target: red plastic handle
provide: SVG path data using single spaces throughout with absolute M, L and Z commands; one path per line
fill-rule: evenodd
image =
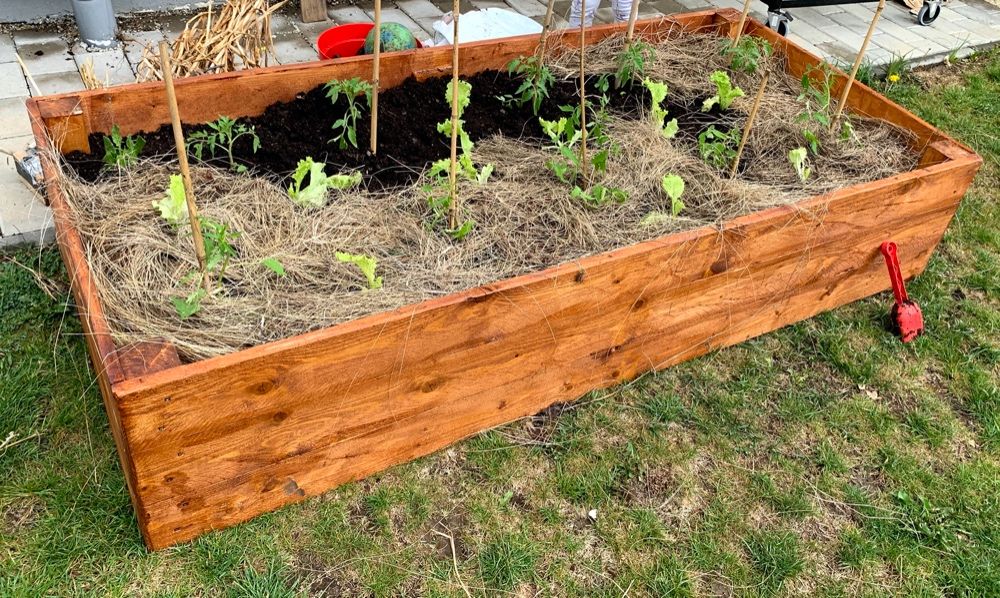
M 898 256 L 897 245 L 891 241 L 886 241 L 881 244 L 881 252 L 886 262 L 895 299 L 898 304 L 904 304 L 908 302 L 908 296 L 906 292 L 898 260 Z

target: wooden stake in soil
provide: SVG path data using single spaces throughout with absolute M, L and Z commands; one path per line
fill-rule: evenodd
M 454 0 L 452 13 L 453 19 L 452 83 L 450 159 L 450 170 L 449 174 L 450 192 L 449 229 L 454 230 L 459 228 L 459 209 L 457 191 L 457 150 L 458 128 L 459 80 L 459 22 L 460 0 Z
M 589 186 L 589 170 L 587 162 L 587 138 L 586 115 L 585 65 L 585 18 L 581 13 L 580 32 L 579 83 L 580 105 L 581 146 L 580 153 L 580 167 L 585 186 Z
M 199 265 L 201 271 L 203 288 L 206 292 L 210 292 L 210 288 L 205 247 L 199 220 L 198 212 L 195 200 L 179 113 L 173 81 L 172 69 L 169 56 L 169 47 L 166 41 L 160 41 L 159 49 L 161 65 L 171 119 L 174 139 L 184 186 L 186 203 L 192 230 L 192 236 Z
M 544 63 L 546 51 L 548 34 L 551 27 L 551 24 L 554 11 L 554 4 L 555 0 L 548 0 L 547 9 L 539 42 L 537 55 L 540 68 Z
M 730 178 L 736 177 L 740 160 L 756 117 L 757 116 L 764 93 L 769 80 L 769 73 L 765 73 L 760 85 L 743 131 L 736 155 L 733 161 L 730 172 Z
M 739 22 L 734 31 L 733 38 L 733 46 L 735 46 L 740 40 L 743 33 L 748 14 L 753 0 L 744 0 L 744 5 Z
M 380 80 L 381 24 L 381 0 L 375 0 L 374 15 L 373 66 L 372 85 L 372 91 L 370 109 L 371 113 L 370 130 L 370 151 L 373 155 L 377 153 L 378 106 Z
M 856 78 L 857 73 L 863 60 L 877 24 L 886 4 L 886 0 L 880 0 L 870 25 L 869 29 L 853 65 L 847 81 L 842 91 L 834 117 L 831 122 L 831 130 L 835 128 L 841 116 L 851 89 Z
M 628 42 L 633 41 L 635 25 L 637 19 L 639 0 L 633 0 L 630 12 L 627 29 L 627 33 L 626 37 Z

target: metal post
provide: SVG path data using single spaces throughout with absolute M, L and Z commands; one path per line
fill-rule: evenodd
M 72 0 L 72 5 L 81 40 L 88 47 L 108 48 L 117 46 L 116 34 L 117 30 L 113 7 L 110 0 Z

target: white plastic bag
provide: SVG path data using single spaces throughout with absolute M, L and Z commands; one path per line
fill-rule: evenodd
M 539 34 L 543 27 L 532 19 L 515 12 L 498 8 L 488 8 L 484 10 L 474 10 L 460 15 L 460 27 L 459 36 L 462 43 L 520 35 L 531 34 Z M 436 46 L 452 44 L 453 24 L 451 13 L 444 15 L 442 19 L 432 24 L 435 34 L 431 43 Z

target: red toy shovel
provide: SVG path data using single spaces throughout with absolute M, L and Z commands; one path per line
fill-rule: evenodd
M 880 248 L 888 269 L 895 301 L 891 311 L 892 321 L 901 338 L 902 342 L 907 343 L 913 340 L 923 332 L 924 328 L 922 313 L 919 306 L 908 298 L 898 260 L 897 245 L 890 240 L 882 243 Z

